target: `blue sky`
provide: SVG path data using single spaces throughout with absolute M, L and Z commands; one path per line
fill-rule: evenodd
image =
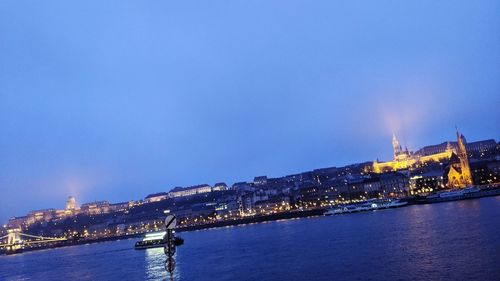
M 391 157 L 391 133 L 396 132 L 404 145 L 412 149 L 453 139 L 455 123 L 470 140 L 499 138 L 500 74 L 500 1 L 116 1 L 0 1 L 0 208 L 0 221 L 36 208 L 63 208 L 67 196 L 74 195 L 80 203 L 96 200 L 125 201 L 174 187 L 221 181 L 232 182 L 251 179 L 258 175 L 279 176 L 317 168 Z

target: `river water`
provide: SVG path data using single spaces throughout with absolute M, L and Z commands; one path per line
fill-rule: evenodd
M 320 217 L 288 220 L 191 232 L 179 234 L 185 239 L 185 244 L 177 249 L 174 280 L 406 280 L 500 280 L 500 196 L 482 199 L 413 206 L 395 209 L 329 217 Z M 164 269 L 165 256 L 162 249 L 133 250 L 135 239 L 124 240 L 38 251 L 0 257 L 0 280 L 170 280 Z

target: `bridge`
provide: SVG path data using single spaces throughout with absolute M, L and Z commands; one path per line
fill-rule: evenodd
M 66 241 L 66 238 L 58 238 L 38 236 L 22 233 L 21 234 L 21 229 L 17 228 L 7 230 L 7 235 L 0 237 L 0 250 L 2 250 L 6 253 L 19 252 L 26 248 L 40 247 L 47 243 L 51 243 L 55 242 Z

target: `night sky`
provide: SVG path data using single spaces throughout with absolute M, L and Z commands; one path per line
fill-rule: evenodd
M 248 181 L 259 175 L 274 177 L 325 167 L 379 159 L 388 160 L 392 157 L 391 143 L 392 131 L 398 135 L 402 143 L 412 149 L 453 139 L 456 124 L 469 141 L 500 137 L 500 1 L 290 1 L 98 1 L 29 1 L 7 0 L 0 3 L 0 223 L 34 209 L 63 208 L 68 195 L 75 195 L 79 204 L 97 199 L 117 202 L 142 198 L 148 194 L 201 183 Z

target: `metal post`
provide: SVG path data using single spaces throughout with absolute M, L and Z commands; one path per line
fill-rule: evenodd
M 173 272 L 175 268 L 175 261 L 174 257 L 176 250 L 174 232 L 173 232 L 176 225 L 176 219 L 174 215 L 170 214 L 166 217 L 165 221 L 166 233 L 164 237 L 165 246 L 164 247 L 164 251 L 167 257 L 165 264 L 165 269 L 170 273 L 171 279 L 173 276 Z

